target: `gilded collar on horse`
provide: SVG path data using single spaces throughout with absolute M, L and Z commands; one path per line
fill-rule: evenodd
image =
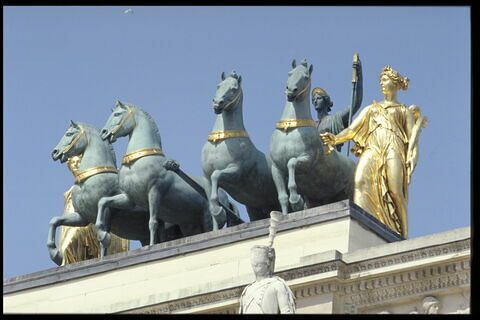
M 112 173 L 116 173 L 118 172 L 117 168 L 109 166 L 99 166 L 101 167 L 97 167 L 91 168 L 75 174 L 75 183 L 78 184 L 97 174 L 109 172 Z
M 151 155 L 164 155 L 164 154 L 161 149 L 155 148 L 148 148 L 146 149 L 142 149 L 131 152 L 123 156 L 122 161 L 122 165 L 129 164 L 143 157 Z
M 219 131 L 211 132 L 208 136 L 208 141 L 214 142 L 214 143 L 222 141 L 227 139 L 245 137 L 245 138 L 249 137 L 248 133 L 244 130 L 221 130 L 223 131 Z
M 276 123 L 276 128 L 278 129 L 282 129 L 285 131 L 289 131 L 287 130 L 292 129 L 300 127 L 315 127 L 315 121 L 311 119 L 286 119 L 284 120 L 280 120 L 280 121 Z

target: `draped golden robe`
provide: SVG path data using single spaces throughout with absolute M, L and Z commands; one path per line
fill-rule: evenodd
M 82 227 L 74 227 L 62 226 L 60 231 L 59 242 L 59 249 L 63 256 L 62 266 L 68 264 L 99 257 L 100 255 L 100 245 L 97 239 L 94 224 L 89 224 L 88 226 Z M 107 250 L 108 255 L 129 250 L 129 240 L 121 238 L 111 233 L 111 243 Z M 74 212 L 72 201 L 72 186 L 64 195 L 64 214 Z
M 355 172 L 355 183 L 354 202 L 368 212 L 372 214 L 379 220 L 393 230 L 406 237 L 406 233 L 402 226 L 399 215 L 388 186 L 388 179 L 400 179 L 403 183 L 402 194 L 398 195 L 406 206 L 408 199 L 408 191 L 406 160 L 409 138 L 406 131 L 407 121 L 410 111 L 405 105 L 400 104 L 392 106 L 384 107 L 374 101 L 355 131 L 352 140 L 357 143 L 353 150 L 356 155 L 360 156 Z M 395 176 L 388 176 L 386 168 L 387 160 L 396 158 L 400 159 L 403 166 Z

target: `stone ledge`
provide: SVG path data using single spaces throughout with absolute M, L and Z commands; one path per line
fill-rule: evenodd
M 94 259 L 74 264 L 45 270 L 4 280 L 4 294 L 24 290 L 97 274 L 156 260 L 168 258 L 205 249 L 227 245 L 236 242 L 268 235 L 269 219 L 258 220 L 232 227 L 188 237 L 138 249 L 107 256 L 102 259 Z M 289 214 L 280 222 L 278 232 L 349 217 L 359 222 L 361 226 L 369 230 L 387 242 L 403 240 L 401 236 L 392 231 L 375 218 L 349 200 L 346 200 Z
M 363 249 L 350 253 L 342 253 L 336 250 L 331 250 L 316 254 L 302 257 L 299 261 L 298 267 L 285 270 L 277 270 L 275 274 L 285 279 L 298 299 L 327 294 L 336 292 L 345 297 L 347 304 L 356 304 L 362 308 L 375 306 L 381 303 L 401 300 L 449 289 L 460 287 L 470 287 L 470 237 L 470 227 L 466 227 L 432 235 L 420 237 L 405 241 L 401 251 L 395 252 L 394 243 L 378 246 L 386 252 L 392 250 L 399 257 L 411 255 L 421 261 L 418 265 L 407 267 L 412 262 L 400 258 L 397 265 L 392 266 L 392 270 L 388 270 L 380 263 L 376 264 L 380 259 L 389 260 L 392 256 L 379 257 L 375 254 L 368 257 L 362 256 Z M 222 313 L 233 310 L 238 307 L 238 298 L 247 281 L 243 285 L 230 287 L 212 292 L 143 307 L 127 310 L 123 313 L 187 313 L 195 311 L 210 311 L 217 313 L 209 307 L 218 306 L 218 311 Z M 357 272 L 356 267 L 370 265 L 376 270 L 376 274 L 368 275 L 364 272 Z M 458 249 L 457 256 L 441 248 L 449 247 Z M 427 252 L 426 256 L 415 254 L 423 251 Z M 353 279 L 351 273 L 356 275 Z

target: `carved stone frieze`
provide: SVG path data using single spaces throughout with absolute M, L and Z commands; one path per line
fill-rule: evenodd
M 351 264 L 346 268 L 345 272 L 349 274 L 357 272 L 367 271 L 371 270 L 400 264 L 408 262 L 417 261 L 438 256 L 467 251 L 471 249 L 471 243 L 470 239 L 460 241 L 439 246 L 432 248 L 427 248 L 384 257 L 370 260 L 367 262 L 362 262 Z
M 466 252 L 470 250 L 470 239 L 468 239 L 442 245 L 401 253 L 349 264 L 341 259 L 278 272 L 274 274 L 288 281 L 335 271 L 334 280 L 330 277 L 308 285 L 298 284 L 291 288 L 297 300 L 305 298 L 335 292 L 344 304 L 340 309 L 346 314 L 361 313 L 363 309 L 371 309 L 386 303 L 395 303 L 395 301 L 451 289 L 470 286 L 470 256 L 460 257 L 445 262 L 437 261 L 436 264 L 415 268 L 410 267 L 408 271 L 390 271 L 386 274 L 373 277 L 368 275 L 359 277 L 359 273 L 406 263 L 454 253 Z M 143 308 L 128 311 L 127 313 L 136 313 L 155 314 L 180 312 L 214 303 L 220 303 L 239 298 L 244 286 L 240 286 L 212 293 L 190 297 Z M 225 308 L 219 308 L 209 313 L 233 314 L 238 312 L 238 304 L 226 303 Z M 458 312 L 469 312 L 469 299 L 458 308 Z
M 434 266 L 420 270 L 373 279 L 364 281 L 364 280 L 349 284 L 344 286 L 346 303 L 353 304 L 359 307 L 365 307 L 380 304 L 394 300 L 410 296 L 419 295 L 446 289 L 470 286 L 470 261 L 462 261 L 446 265 Z
M 191 297 L 170 302 L 159 304 L 152 306 L 144 308 L 139 309 L 131 310 L 125 313 L 152 314 L 156 314 L 171 313 L 180 311 L 212 303 L 215 303 L 232 299 L 240 297 L 243 287 L 239 287 L 231 289 L 222 291 L 204 295 Z

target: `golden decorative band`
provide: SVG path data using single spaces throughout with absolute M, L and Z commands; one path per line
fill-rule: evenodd
M 142 149 L 131 152 L 123 156 L 122 160 L 122 164 L 128 164 L 137 160 L 140 158 L 151 155 L 164 155 L 164 154 L 161 149 L 153 148 L 150 148 L 146 149 Z
M 306 92 L 306 90 L 310 88 L 311 82 L 311 80 L 309 80 L 308 84 L 303 88 L 305 89 L 302 89 L 298 94 L 297 92 L 296 97 L 299 97 L 302 93 Z
M 88 169 L 84 171 L 80 172 L 75 175 L 75 183 L 78 184 L 93 176 L 97 174 L 102 173 L 108 172 L 117 173 L 117 168 L 109 166 L 102 166 L 100 167 L 96 167 Z
M 236 97 L 225 106 L 224 109 L 225 110 L 231 105 L 236 102 L 241 95 L 243 91 L 240 89 Z
M 225 130 L 221 131 L 217 131 L 213 132 L 208 135 L 208 141 L 215 142 L 213 143 L 220 141 L 231 138 L 248 137 L 249 137 L 248 133 L 246 131 L 242 130 Z
M 112 130 L 111 134 L 114 135 L 117 131 L 121 130 L 120 129 L 128 119 L 130 117 L 132 117 L 135 124 L 134 126 L 136 126 L 135 117 L 133 115 L 133 111 L 127 105 L 126 107 L 128 111 L 128 113 L 127 114 L 114 130 Z
M 81 137 L 81 136 L 85 134 L 85 133 L 82 126 L 79 125 L 80 129 L 80 131 L 78 135 L 74 138 L 70 144 L 66 147 L 62 153 L 62 154 L 66 154 L 78 141 Z
M 315 127 L 315 121 L 311 119 L 287 119 L 285 120 L 281 120 L 276 124 L 276 128 L 278 129 L 282 129 L 286 131 L 290 129 L 291 129 L 299 127 Z

